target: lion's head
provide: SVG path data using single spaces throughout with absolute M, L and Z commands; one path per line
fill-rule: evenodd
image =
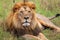
M 31 3 L 27 2 L 29 3 L 22 4 L 24 3 L 16 3 L 14 7 L 13 8 L 14 15 L 13 18 L 13 25 L 19 28 L 19 26 L 28 27 L 34 24 L 33 22 L 35 19 L 35 4 Z
M 11 15 L 7 15 L 9 16 L 6 21 L 7 27 L 7 28 L 11 33 L 13 31 L 15 35 L 15 32 L 17 34 L 21 34 L 19 35 L 23 34 L 22 35 L 27 33 L 31 34 L 35 34 L 35 35 L 39 33 L 41 28 L 40 25 L 41 27 L 41 25 L 36 17 L 36 16 L 35 12 L 36 14 L 35 9 L 35 4 L 30 2 L 26 2 L 25 4 L 23 3 L 16 3 L 13 8 L 12 11 L 13 12 L 9 14 Z M 16 31 L 17 31 L 18 32 L 16 32 Z M 36 33 L 36 31 L 37 31 L 37 32 Z

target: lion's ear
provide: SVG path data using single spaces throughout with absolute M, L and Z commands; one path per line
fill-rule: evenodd
M 15 11 L 19 10 L 20 6 L 21 8 L 21 3 L 16 3 L 13 7 L 13 12 L 17 12 Z
M 35 10 L 36 7 L 34 3 L 32 2 L 28 2 L 28 6 L 33 9 Z
M 36 6 L 35 8 L 35 4 L 33 4 L 32 3 L 31 8 L 35 10 Z

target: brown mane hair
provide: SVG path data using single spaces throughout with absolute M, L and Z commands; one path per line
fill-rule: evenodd
M 39 34 L 40 31 L 41 32 L 42 27 L 40 23 L 39 24 L 39 20 L 38 22 L 35 14 L 35 4 L 31 2 L 26 2 L 25 4 L 23 3 L 16 3 L 13 8 L 12 10 L 12 14 L 11 12 L 9 16 L 8 14 L 8 18 L 6 20 L 6 27 L 8 31 L 12 33 L 12 31 L 14 35 L 23 35 L 27 33 L 30 34 L 35 35 Z M 20 8 L 24 6 L 26 6 L 30 8 L 33 12 L 31 16 L 33 16 L 30 27 L 22 27 L 21 22 L 20 20 L 19 22 L 18 14 L 17 16 L 19 9 Z M 35 32 L 36 30 L 37 32 Z

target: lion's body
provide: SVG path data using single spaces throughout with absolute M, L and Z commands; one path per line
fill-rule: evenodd
M 39 21 L 43 26 L 45 29 L 48 28 L 49 28 L 57 32 L 60 32 L 60 28 L 52 23 L 48 18 L 40 14 L 36 14 L 38 19 L 41 19 Z

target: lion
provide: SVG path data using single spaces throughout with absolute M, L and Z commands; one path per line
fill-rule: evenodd
M 13 6 L 12 11 L 8 16 L 5 23 L 7 31 L 14 35 L 15 36 L 19 37 L 20 36 L 24 36 L 26 34 L 33 35 L 33 37 L 38 38 L 40 40 L 48 40 L 43 34 L 41 31 L 43 30 L 43 28 L 38 19 L 36 15 L 35 8 L 35 4 L 32 2 L 20 3 L 21 2 L 17 3 Z
M 23 36 L 27 38 L 28 36 L 32 36 L 32 38 L 37 38 L 39 40 L 48 40 L 44 35 L 42 32 L 42 30 L 46 28 L 50 28 L 56 31 L 60 32 L 60 28 L 56 26 L 52 23 L 49 21 L 50 20 L 41 15 L 37 15 L 35 11 L 36 6 L 35 5 L 33 2 L 28 2 L 22 3 L 24 2 L 19 2 L 17 3 L 13 6 L 12 11 L 8 16 L 5 23 L 6 27 L 5 27 L 7 31 L 14 35 L 15 36 L 20 37 L 18 36 Z M 30 34 L 28 35 L 25 34 Z M 46 20 L 45 21 L 45 19 L 46 19 Z

